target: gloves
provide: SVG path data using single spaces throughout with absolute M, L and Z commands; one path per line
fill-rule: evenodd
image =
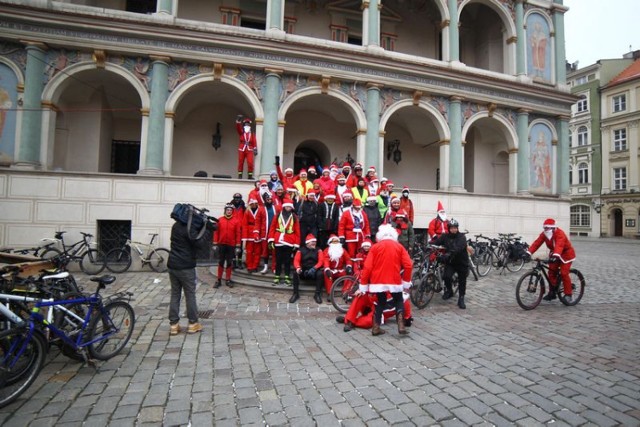
M 256 155 L 258 154 L 258 149 L 256 148 L 253 149 L 253 154 Z
M 340 237 L 340 244 L 344 245 L 345 243 L 345 239 L 344 237 Z
M 349 275 L 351 275 L 353 272 L 353 267 L 349 265 L 348 264 L 345 268 L 345 272 Z
M 554 263 L 558 262 L 560 261 L 558 257 L 556 256 L 552 256 L 549 258 L 549 262 Z
M 278 166 L 280 165 L 280 156 L 275 156 L 275 165 Z
M 329 269 L 325 269 L 324 273 L 327 278 L 331 278 L 332 274 L 331 270 Z
M 268 243 L 268 246 L 269 250 L 274 250 L 275 248 L 275 244 L 273 242 L 269 242 L 271 243 Z
M 296 271 L 296 273 L 299 275 L 297 276 L 301 276 L 302 272 L 303 272 L 301 268 L 297 268 Z
M 236 120 L 236 122 L 240 123 L 242 121 L 243 117 L 243 115 L 237 115 Z
M 448 254 L 442 254 L 444 255 L 439 255 L 437 258 L 438 262 L 445 264 L 449 263 L 450 259 L 450 255 Z
M 311 278 L 314 278 L 316 274 L 317 270 L 313 267 L 307 271 L 307 276 Z
M 240 256 L 242 254 L 242 250 L 240 246 L 236 246 L 236 247 L 235 251 L 237 256 Z

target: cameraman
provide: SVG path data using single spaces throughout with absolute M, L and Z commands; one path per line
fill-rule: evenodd
M 459 233 L 459 224 L 455 219 L 451 218 L 448 223 L 448 233 L 445 233 L 434 239 L 431 243 L 435 245 L 440 245 L 446 247 L 446 254 L 441 256 L 441 262 L 445 263 L 444 280 L 446 289 L 443 295 L 443 300 L 449 299 L 453 296 L 452 285 L 452 278 L 454 273 L 458 273 L 459 295 L 457 306 L 461 309 L 466 309 L 464 298 L 466 291 L 466 281 L 469 270 L 469 257 L 467 251 L 467 242 L 464 234 Z

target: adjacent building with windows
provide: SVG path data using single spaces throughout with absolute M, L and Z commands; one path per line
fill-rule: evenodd
M 410 186 L 416 210 L 416 228 L 425 228 L 435 212 L 438 201 L 472 233 L 518 232 L 529 238 L 536 236 L 545 217 L 555 217 L 564 228 L 569 227 L 569 109 L 577 100 L 566 85 L 564 15 L 567 9 L 560 0 L 309 0 L 0 0 L 0 83 L 2 97 L 0 245 L 32 244 L 56 230 L 93 231 L 103 241 L 110 228 L 143 240 L 148 232 L 160 233 L 160 243 L 167 243 L 171 222 L 168 215 L 174 202 L 191 202 L 219 213 L 234 192 L 248 193 L 254 183 L 237 178 L 238 137 L 233 123 L 238 114 L 251 118 L 259 141 L 255 172 L 264 177 L 273 167 L 275 156 L 296 170 L 317 162 L 323 166 L 349 160 L 361 162 L 401 186 Z M 581 179 L 588 183 L 593 173 L 589 161 Z M 581 137 L 588 147 L 593 123 Z M 207 171 L 208 178 L 194 178 L 197 171 Z
M 601 203 L 603 154 L 601 129 L 602 121 L 601 105 L 602 101 L 601 87 L 606 85 L 633 62 L 632 54 L 624 58 L 600 60 L 596 63 L 582 68 L 572 67 L 567 76 L 567 81 L 571 88 L 571 92 L 580 98 L 572 107 L 572 114 L 569 129 L 570 152 L 569 173 L 571 199 L 570 218 L 570 230 L 572 234 L 597 237 L 609 233 L 601 229 Z

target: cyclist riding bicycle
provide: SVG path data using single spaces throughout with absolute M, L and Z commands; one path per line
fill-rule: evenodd
M 458 277 L 459 291 L 458 306 L 461 310 L 466 308 L 464 300 L 466 292 L 466 281 L 469 270 L 469 257 L 467 251 L 467 243 L 465 235 L 459 232 L 459 225 L 457 220 L 451 218 L 447 224 L 448 232 L 443 234 L 432 241 L 433 244 L 446 247 L 446 254 L 440 255 L 442 262 L 445 264 L 444 279 L 446 289 L 442 297 L 445 301 L 453 296 L 452 285 L 453 274 L 457 273 Z
M 564 289 L 564 294 L 565 300 L 571 301 L 572 297 L 572 285 L 570 277 L 571 266 L 576 257 L 575 251 L 569 239 L 566 234 L 562 229 L 558 228 L 554 219 L 548 217 L 543 224 L 543 231 L 536 240 L 532 243 L 527 252 L 529 257 L 538 250 L 538 249 L 544 242 L 550 251 L 549 274 L 549 279 L 551 286 L 547 294 L 543 299 L 547 301 L 555 300 L 556 296 L 557 277 L 559 269 Z

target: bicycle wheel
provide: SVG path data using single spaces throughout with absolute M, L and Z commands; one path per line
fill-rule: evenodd
M 0 339 L 0 407 L 4 407 L 14 401 L 31 386 L 37 377 L 43 365 L 46 355 L 46 343 L 44 337 L 36 330 L 26 343 L 26 331 L 22 328 L 9 331 L 5 332 Z
M 454 272 L 451 282 L 452 286 L 452 295 L 454 296 L 458 293 L 458 289 L 459 285 L 458 276 L 457 272 Z
M 42 253 L 40 257 L 43 259 L 50 259 L 58 256 L 62 254 L 63 253 L 59 250 L 55 248 L 49 248 Z
M 418 309 L 422 309 L 426 307 L 433 298 L 437 278 L 433 272 L 429 272 L 418 283 L 414 282 L 410 292 L 410 300 Z
M 169 256 L 169 250 L 162 248 L 158 248 L 149 253 L 148 257 L 148 261 L 151 267 L 155 272 L 162 273 L 166 272 L 168 268 L 167 264 Z
M 128 249 L 116 248 L 109 251 L 106 256 L 106 268 L 110 271 L 114 273 L 122 273 L 128 270 L 132 264 L 132 260 L 130 252 Z
M 336 310 L 342 313 L 346 313 L 354 297 L 354 293 L 358 290 L 359 283 L 354 276 L 346 275 L 335 280 L 331 288 L 330 295 L 331 301 Z
M 95 249 L 88 249 L 83 255 L 80 261 L 80 267 L 83 272 L 89 275 L 96 275 L 103 271 L 105 267 L 106 261 L 105 255 L 102 251 Z
M 538 272 L 531 271 L 524 274 L 519 280 L 516 287 L 516 299 L 519 306 L 525 310 L 531 310 L 537 307 L 540 303 L 543 297 L 545 290 L 544 279 Z
M 516 272 L 520 271 L 523 267 L 525 262 L 524 258 L 514 259 L 508 258 L 506 262 L 506 268 L 511 272 Z
M 60 309 L 55 310 L 54 317 L 54 326 L 64 332 L 68 336 L 72 336 L 79 332 L 82 328 L 86 314 L 86 306 L 80 303 L 64 305 L 65 308 L 77 316 L 76 317 Z M 60 347 L 61 353 L 66 356 L 74 360 L 83 361 L 84 357 L 78 351 L 75 347 L 68 344 L 63 340 L 52 334 L 50 342 Z M 67 300 L 84 297 L 83 293 L 75 292 L 70 292 L 61 296 L 59 300 Z
M 482 254 L 478 260 L 476 264 L 477 272 L 480 277 L 484 277 L 489 274 L 493 267 L 492 256 L 491 252 L 486 251 Z
M 567 306 L 573 306 L 577 304 L 582 299 L 584 292 L 585 284 L 585 280 L 582 274 L 579 270 L 575 269 L 570 269 L 570 275 L 572 287 L 572 298 L 571 303 L 567 301 L 564 296 L 564 287 L 560 281 L 559 284 L 559 289 L 558 287 L 559 298 L 562 303 Z
M 91 319 L 87 333 L 89 340 L 104 338 L 88 346 L 89 354 L 94 358 L 100 360 L 107 360 L 116 355 L 123 349 L 128 342 L 132 334 L 135 323 L 135 314 L 131 305 L 124 301 L 112 301 L 103 307 L 104 312 L 97 312 Z

